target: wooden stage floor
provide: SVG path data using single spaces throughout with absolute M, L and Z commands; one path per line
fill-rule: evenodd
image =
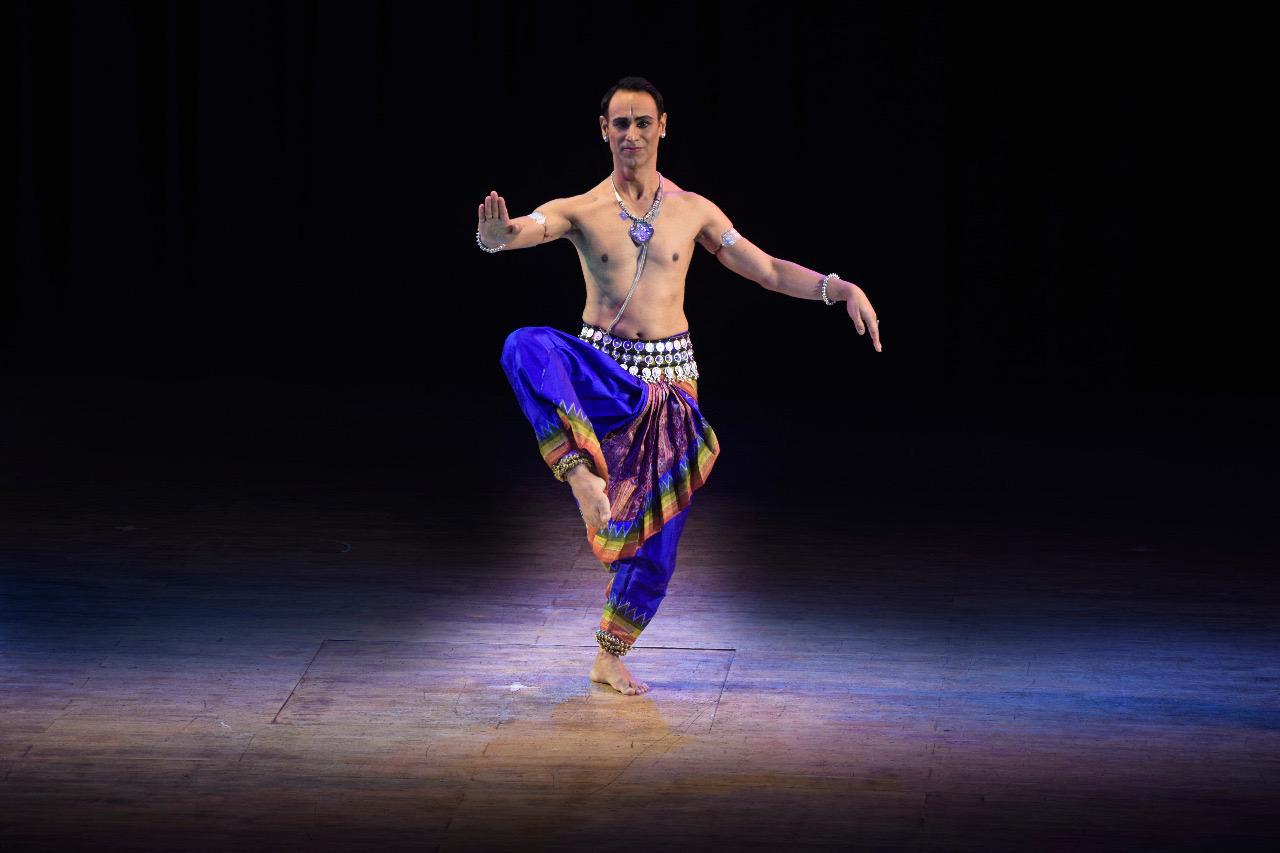
M 747 460 L 768 437 L 716 425 L 735 454 L 695 498 L 669 595 L 626 662 L 653 690 L 629 697 L 587 679 L 607 575 L 587 549 L 567 488 L 549 478 L 514 425 L 504 489 L 462 488 L 442 501 L 439 484 L 385 473 L 320 477 L 307 464 L 253 473 L 219 457 L 193 477 L 180 452 L 140 464 L 124 450 L 34 441 L 38 429 L 9 435 L 0 534 L 0 848 L 63 850 L 576 850 L 620 845 L 685 849 L 1051 850 L 1246 849 L 1263 846 L 1280 824 L 1280 633 L 1271 539 L 1240 535 L 1249 525 L 1190 526 L 1175 512 L 1126 512 L 1129 495 L 1080 510 L 1081 494 L 952 493 L 919 468 L 867 501 L 801 493 L 783 476 L 772 490 L 751 488 Z

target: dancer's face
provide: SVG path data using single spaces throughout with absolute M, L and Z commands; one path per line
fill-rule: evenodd
M 636 167 L 656 161 L 659 139 L 666 126 L 666 113 L 659 116 L 655 99 L 647 92 L 620 91 L 615 92 L 610 101 L 608 116 L 600 116 L 602 134 L 607 136 L 612 151 L 617 162 L 623 165 Z

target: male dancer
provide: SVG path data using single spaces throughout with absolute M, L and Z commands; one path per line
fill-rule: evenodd
M 658 147 L 668 130 L 660 92 L 643 77 L 623 77 L 601 100 L 600 131 L 611 152 L 614 168 L 609 176 L 582 194 L 551 200 L 528 215 L 510 219 L 504 198 L 493 190 L 478 208 L 477 244 L 487 253 L 533 247 L 565 236 L 578 251 L 587 291 L 581 330 L 576 337 L 549 327 L 523 327 L 506 338 L 501 362 L 526 417 L 534 427 L 544 459 L 557 479 L 568 482 L 583 518 L 593 552 L 611 574 L 604 612 L 595 636 L 600 647 L 589 677 L 628 695 L 644 693 L 650 686 L 632 677 L 620 660 L 653 616 L 666 591 L 692 493 L 704 483 L 720 450 L 715 434 L 697 406 L 697 366 L 683 308 L 685 280 L 695 243 L 713 254 L 728 269 L 772 291 L 831 304 L 843 300 L 859 335 L 869 328 L 875 351 L 882 351 L 876 315 L 864 292 L 856 285 L 769 255 L 741 236 L 717 205 L 699 194 L 685 190 L 657 171 Z

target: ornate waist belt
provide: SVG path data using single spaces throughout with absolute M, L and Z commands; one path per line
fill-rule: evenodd
M 630 340 L 612 335 L 605 328 L 583 322 L 579 337 L 596 348 L 608 354 L 624 369 L 647 382 L 667 382 L 692 379 L 696 380 L 699 376 L 690 336 L 688 331 L 662 339 L 650 341 Z

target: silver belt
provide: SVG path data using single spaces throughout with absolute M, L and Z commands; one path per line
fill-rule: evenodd
M 650 341 L 630 340 L 612 335 L 605 328 L 584 322 L 578 336 L 595 348 L 608 354 L 624 369 L 647 382 L 667 382 L 700 378 L 693 350 L 689 331 L 658 340 Z

